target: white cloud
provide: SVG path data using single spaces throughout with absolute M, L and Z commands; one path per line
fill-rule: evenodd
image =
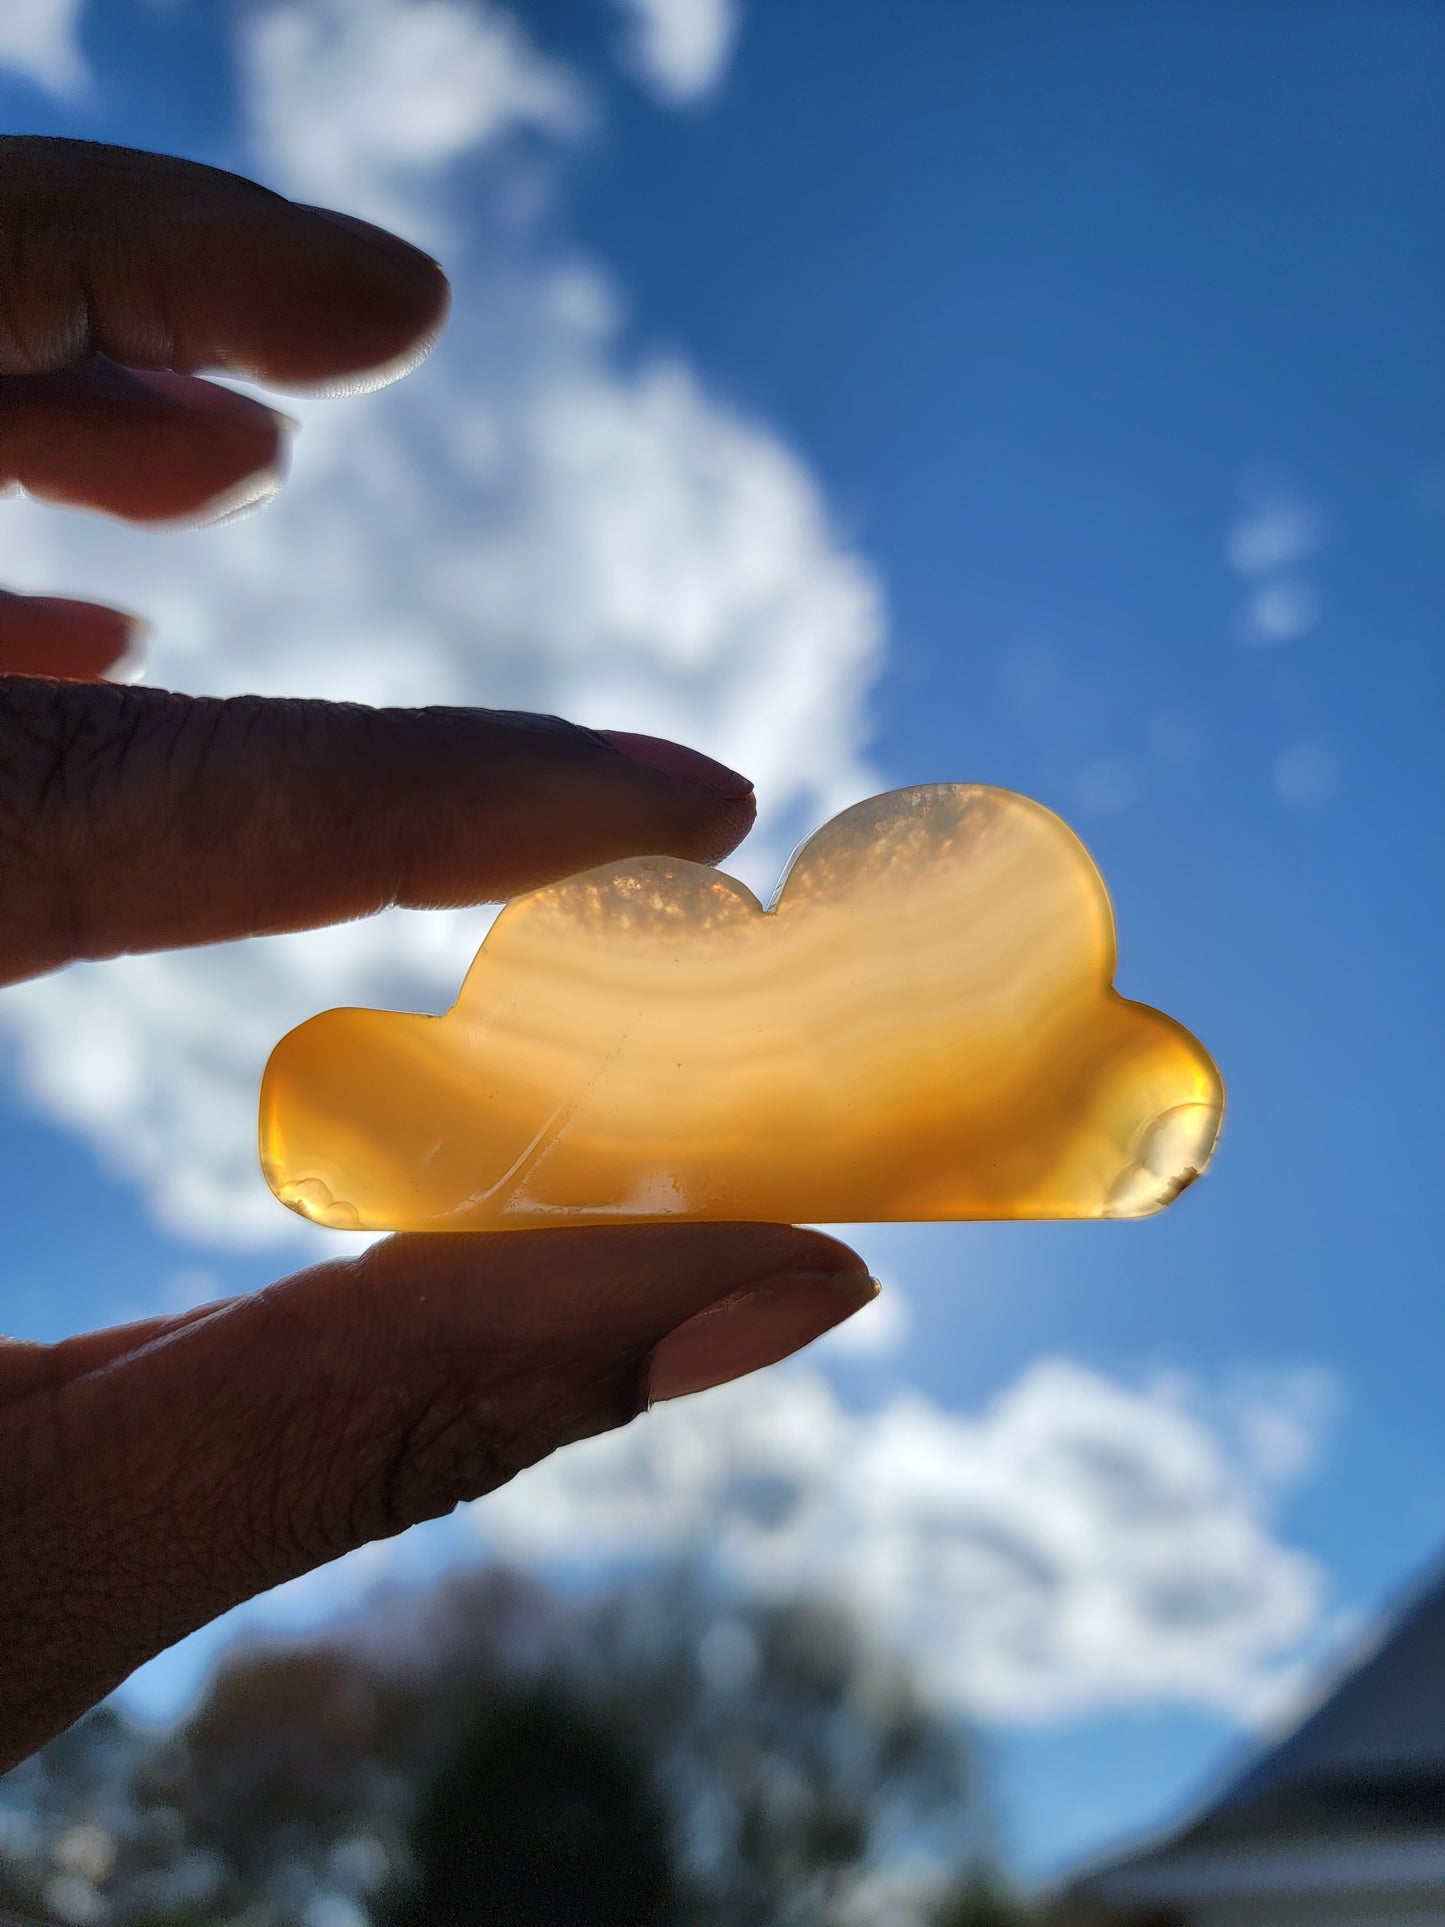
M 1298 497 L 1275 489 L 1242 488 L 1247 505 L 1225 533 L 1225 556 L 1231 568 L 1241 575 L 1253 577 L 1296 564 L 1319 548 L 1325 536 L 1324 520 L 1317 509 Z
M 1198 1707 L 1254 1727 L 1294 1710 L 1321 1657 L 1349 1629 L 1338 1613 L 1326 1614 L 1320 1567 L 1277 1535 L 1272 1514 L 1284 1490 L 1310 1469 L 1340 1398 L 1334 1379 L 1314 1368 L 1236 1374 L 1213 1388 L 1175 1372 L 1132 1387 L 1064 1359 L 1035 1363 L 977 1414 L 948 1409 L 910 1392 L 868 1411 L 847 1408 L 821 1373 L 801 1362 L 657 1409 L 624 1430 L 567 1448 L 506 1487 L 430 1527 L 365 1547 L 253 1601 L 142 1669 L 127 1686 L 127 1701 L 152 1719 L 173 1717 L 221 1649 L 241 1631 L 300 1633 L 362 1607 L 378 1586 L 425 1584 L 480 1549 L 546 1577 L 593 1586 L 693 1558 L 732 1596 L 836 1598 L 949 1705 L 985 1721 L 1024 1725 L 1146 1706 Z M 722 1680 L 744 1678 L 752 1656 L 725 1612 L 702 1660 Z
M 164 1303 L 166 1310 L 177 1312 L 184 1312 L 212 1302 L 225 1295 L 226 1287 L 214 1273 L 202 1267 L 188 1266 L 175 1271 L 166 1281 Z
M 811 1592 L 842 1598 L 953 1703 L 984 1719 L 1030 1722 L 1144 1703 L 1193 1704 L 1254 1721 L 1294 1688 L 1300 1646 L 1317 1630 L 1322 1582 L 1314 1562 L 1274 1538 L 1268 1508 L 1282 1476 L 1300 1470 L 1323 1414 L 1293 1379 L 1214 1401 L 1177 1376 L 1136 1391 L 1062 1359 L 1035 1364 L 977 1417 L 946 1410 L 913 1393 L 866 1413 L 848 1410 L 817 1372 L 797 1366 L 658 1409 L 630 1428 L 566 1450 L 469 1514 L 489 1550 L 546 1568 L 591 1570 L 693 1554 L 725 1583 L 769 1597 Z
M 344 402 L 287 401 L 302 421 L 291 484 L 273 507 L 229 527 L 164 536 L 14 502 L 0 512 L 0 579 L 20 589 L 63 590 L 143 610 L 156 620 L 150 680 L 203 693 L 314 694 L 384 703 L 476 703 L 546 711 L 690 740 L 753 776 L 765 805 L 761 840 L 739 869 L 770 887 L 784 852 L 783 819 L 818 822 L 873 785 L 859 755 L 883 622 L 873 575 L 840 547 L 813 477 L 773 434 L 724 407 L 676 360 L 624 368 L 614 346 L 616 295 L 593 268 L 504 229 L 489 237 L 486 279 L 461 277 L 450 339 L 407 383 Z M 76 968 L 0 995 L 0 1012 L 27 1093 L 142 1187 L 162 1224 L 218 1245 L 306 1238 L 306 1227 L 268 1197 L 256 1168 L 255 1102 L 266 1054 L 286 1028 L 338 1002 L 444 1009 L 485 929 L 486 913 L 394 914 L 329 932 Z M 334 121 L 342 152 L 352 136 L 355 103 L 317 86 L 314 166 L 291 153 L 287 177 L 299 192 L 319 193 L 331 162 L 324 135 Z M 263 148 L 281 113 L 265 60 L 252 60 L 252 107 Z M 316 0 L 301 27 L 335 31 L 334 0 Z M 367 0 L 367 17 L 400 16 L 389 0 Z M 509 32 L 488 12 L 482 32 Z
M 1229 568 L 1254 585 L 1236 617 L 1236 633 L 1241 641 L 1257 646 L 1271 646 L 1300 639 L 1318 623 L 1323 603 L 1316 585 L 1301 571 L 1301 565 L 1321 547 L 1328 532 L 1323 514 L 1293 488 L 1269 477 L 1246 477 L 1240 486 L 1241 511 L 1225 532 L 1224 551 Z
M 435 176 L 456 159 L 528 129 L 555 136 L 574 135 L 586 124 L 588 109 L 583 90 L 572 73 L 538 53 L 513 14 L 475 0 L 281 0 L 260 10 L 241 38 L 244 75 L 259 148 L 273 185 L 434 241 L 446 232 L 436 213 Z
M 912 1302 L 899 1286 L 886 1281 L 877 1297 L 826 1335 L 822 1343 L 827 1353 L 859 1358 L 879 1358 L 896 1354 L 907 1342 L 915 1325 Z
M 1315 626 L 1321 613 L 1321 597 L 1312 584 L 1300 577 L 1284 576 L 1267 581 L 1257 588 L 1245 606 L 1240 627 L 1241 640 L 1259 646 L 1267 646 L 1299 640 Z
M 1279 1372 L 1252 1370 L 1237 1373 L 1217 1403 L 1218 1419 L 1236 1436 L 1240 1451 L 1264 1481 L 1278 1485 L 1292 1484 L 1313 1470 L 1322 1441 L 1340 1411 L 1342 1390 L 1334 1375 L 1318 1367 L 1303 1367 Z
M 78 30 L 84 0 L 6 0 L 0 11 L 0 70 L 12 69 L 51 93 L 64 97 L 80 93 L 89 75 L 79 47 Z
M 663 103 L 676 107 L 694 104 L 717 90 L 726 75 L 740 24 L 738 0 L 615 0 L 629 22 L 622 55 L 625 66 Z

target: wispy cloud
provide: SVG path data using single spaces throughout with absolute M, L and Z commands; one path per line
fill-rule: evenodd
M 1324 522 L 1318 511 L 1300 498 L 1274 489 L 1247 485 L 1240 490 L 1245 504 L 1225 535 L 1225 555 L 1230 567 L 1243 576 L 1257 577 L 1297 564 L 1319 549 L 1324 537 Z
M 847 1410 L 820 1375 L 804 1368 L 752 1380 L 653 1413 L 646 1422 L 559 1455 L 473 1511 L 483 1541 L 505 1554 L 555 1565 L 692 1551 L 724 1579 L 767 1595 L 819 1590 L 851 1601 L 869 1626 L 912 1656 L 939 1691 L 977 1716 L 1034 1721 L 1142 1702 L 1196 1703 L 1251 1720 L 1272 1705 L 1297 1645 L 1314 1627 L 1322 1587 L 1314 1563 L 1275 1541 L 1266 1518 L 1280 1476 L 1301 1469 L 1322 1416 L 1291 1382 L 1259 1386 L 1230 1414 L 1179 1377 L 1134 1390 L 1063 1359 L 1037 1363 L 978 1415 L 953 1412 L 911 1393 L 868 1413 Z
M 692 106 L 716 91 L 724 80 L 740 26 L 738 0 L 614 0 L 628 21 L 622 48 L 622 61 L 644 86 L 666 105 L 678 107 Z
M 582 84 L 568 69 L 542 56 L 513 14 L 479 0 L 275 0 L 256 11 L 240 35 L 242 86 L 258 158 L 272 184 L 438 244 L 448 236 L 437 184 L 451 163 L 527 130 L 562 139 L 582 132 L 591 114 Z
M 470 1533 L 473 1547 L 568 1583 L 591 1584 L 692 1557 L 722 1586 L 753 1597 L 839 1597 L 949 1705 L 991 1723 L 1032 1724 L 1151 1704 L 1205 1708 L 1246 1725 L 1271 1718 L 1295 1693 L 1322 1636 L 1323 1577 L 1314 1560 L 1281 1542 L 1271 1519 L 1282 1490 L 1307 1470 L 1336 1402 L 1332 1381 L 1313 1371 L 1244 1377 L 1212 1390 L 1178 1373 L 1134 1387 L 1060 1358 L 1035 1363 L 979 1412 L 953 1411 L 912 1392 L 868 1410 L 849 1409 L 818 1370 L 799 1364 L 655 1410 L 626 1429 L 567 1449 L 463 1513 L 448 1531 Z M 416 1569 L 416 1548 L 378 1546 L 285 1588 L 248 1611 L 246 1623 L 298 1626 L 360 1601 L 380 1579 Z
M 78 32 L 84 0 L 6 0 L 0 11 L 0 71 L 15 71 L 51 94 L 67 99 L 81 92 L 88 81 L 88 71 L 79 46 Z
M 1242 611 L 1241 638 L 1262 647 L 1301 639 L 1317 624 L 1322 608 L 1319 592 L 1308 580 L 1292 575 L 1265 580 L 1251 595 Z
M 914 1327 L 914 1313 L 911 1300 L 899 1285 L 886 1281 L 878 1297 L 827 1335 L 822 1342 L 826 1355 L 873 1359 L 881 1359 L 897 1353 L 906 1345 Z
M 1236 633 L 1242 642 L 1265 647 L 1296 641 L 1306 635 L 1319 621 L 1323 604 L 1317 587 L 1302 566 L 1323 544 L 1327 531 L 1323 514 L 1298 493 L 1279 482 L 1247 477 L 1240 487 L 1241 509 L 1226 531 L 1224 549 L 1227 565 L 1251 586 L 1236 616 Z
M 239 1628 L 299 1632 L 362 1604 L 377 1585 L 420 1582 L 480 1551 L 568 1585 L 594 1586 L 694 1558 L 728 1596 L 838 1598 L 947 1705 L 990 1724 L 1031 1725 L 1139 1707 L 1194 1707 L 1255 1727 L 1290 1708 L 1340 1621 L 1324 1612 L 1325 1579 L 1314 1560 L 1280 1540 L 1273 1517 L 1282 1494 L 1311 1467 L 1339 1400 L 1334 1380 L 1314 1369 L 1236 1375 L 1213 1387 L 1177 1373 L 1133 1386 L 1060 1358 L 1033 1364 L 978 1412 L 951 1410 L 911 1392 L 867 1410 L 849 1409 L 819 1370 L 801 1363 L 657 1409 L 624 1430 L 571 1447 L 438 1526 L 373 1545 L 255 1601 L 144 1670 L 129 1690 L 137 1704 L 163 1718 L 188 1697 L 209 1660 Z

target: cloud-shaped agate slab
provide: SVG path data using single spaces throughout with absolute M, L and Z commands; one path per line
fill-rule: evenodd
M 1058 817 L 1026 798 L 989 787 L 939 784 L 871 798 L 834 818 L 799 848 L 768 910 L 742 884 L 705 865 L 654 856 L 591 871 L 512 900 L 495 921 L 452 1010 L 440 1017 L 340 1008 L 311 1019 L 280 1042 L 265 1073 L 261 1105 L 261 1162 L 276 1196 L 303 1215 L 336 1228 L 463 1231 L 661 1219 L 833 1221 L 1141 1217 L 1166 1206 L 1206 1165 L 1218 1133 L 1224 1093 L 1211 1057 L 1176 1021 L 1114 992 L 1115 940 L 1109 897 L 1088 852 Z

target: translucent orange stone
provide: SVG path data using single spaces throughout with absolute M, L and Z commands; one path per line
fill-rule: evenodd
M 746 887 L 708 866 L 655 856 L 594 870 L 512 900 L 496 919 L 452 1009 L 441 1018 L 342 1008 L 311 1019 L 277 1045 L 262 1086 L 260 1143 L 264 1171 L 277 1197 L 304 1216 L 337 1228 L 462 1231 L 664 1219 L 832 1222 L 1147 1216 L 1169 1202 L 1204 1169 L 1218 1134 L 1224 1092 L 1211 1057 L 1176 1021 L 1114 992 L 1115 938 L 1109 898 L 1087 850 L 1057 816 L 1021 796 L 987 787 L 942 785 L 896 791 L 845 810 L 800 847 L 768 911 Z

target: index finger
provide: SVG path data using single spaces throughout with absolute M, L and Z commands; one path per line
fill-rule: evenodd
M 642 853 L 668 853 L 707 863 L 736 846 L 753 822 L 755 803 L 749 780 L 680 745 L 625 733 L 596 734 L 552 718 L 464 709 L 375 710 L 356 705 L 260 698 L 196 699 L 152 689 L 0 677 L 0 985 L 86 957 L 220 941 L 347 920 L 397 903 L 420 908 L 496 901 L 595 865 Z
M 42 137 L 0 137 L 0 374 L 52 373 L 98 352 L 135 369 L 224 370 L 285 386 L 335 385 L 421 358 L 441 328 L 448 306 L 448 284 L 438 265 L 411 244 L 349 216 L 298 205 L 245 179 L 208 166 L 125 148 Z

